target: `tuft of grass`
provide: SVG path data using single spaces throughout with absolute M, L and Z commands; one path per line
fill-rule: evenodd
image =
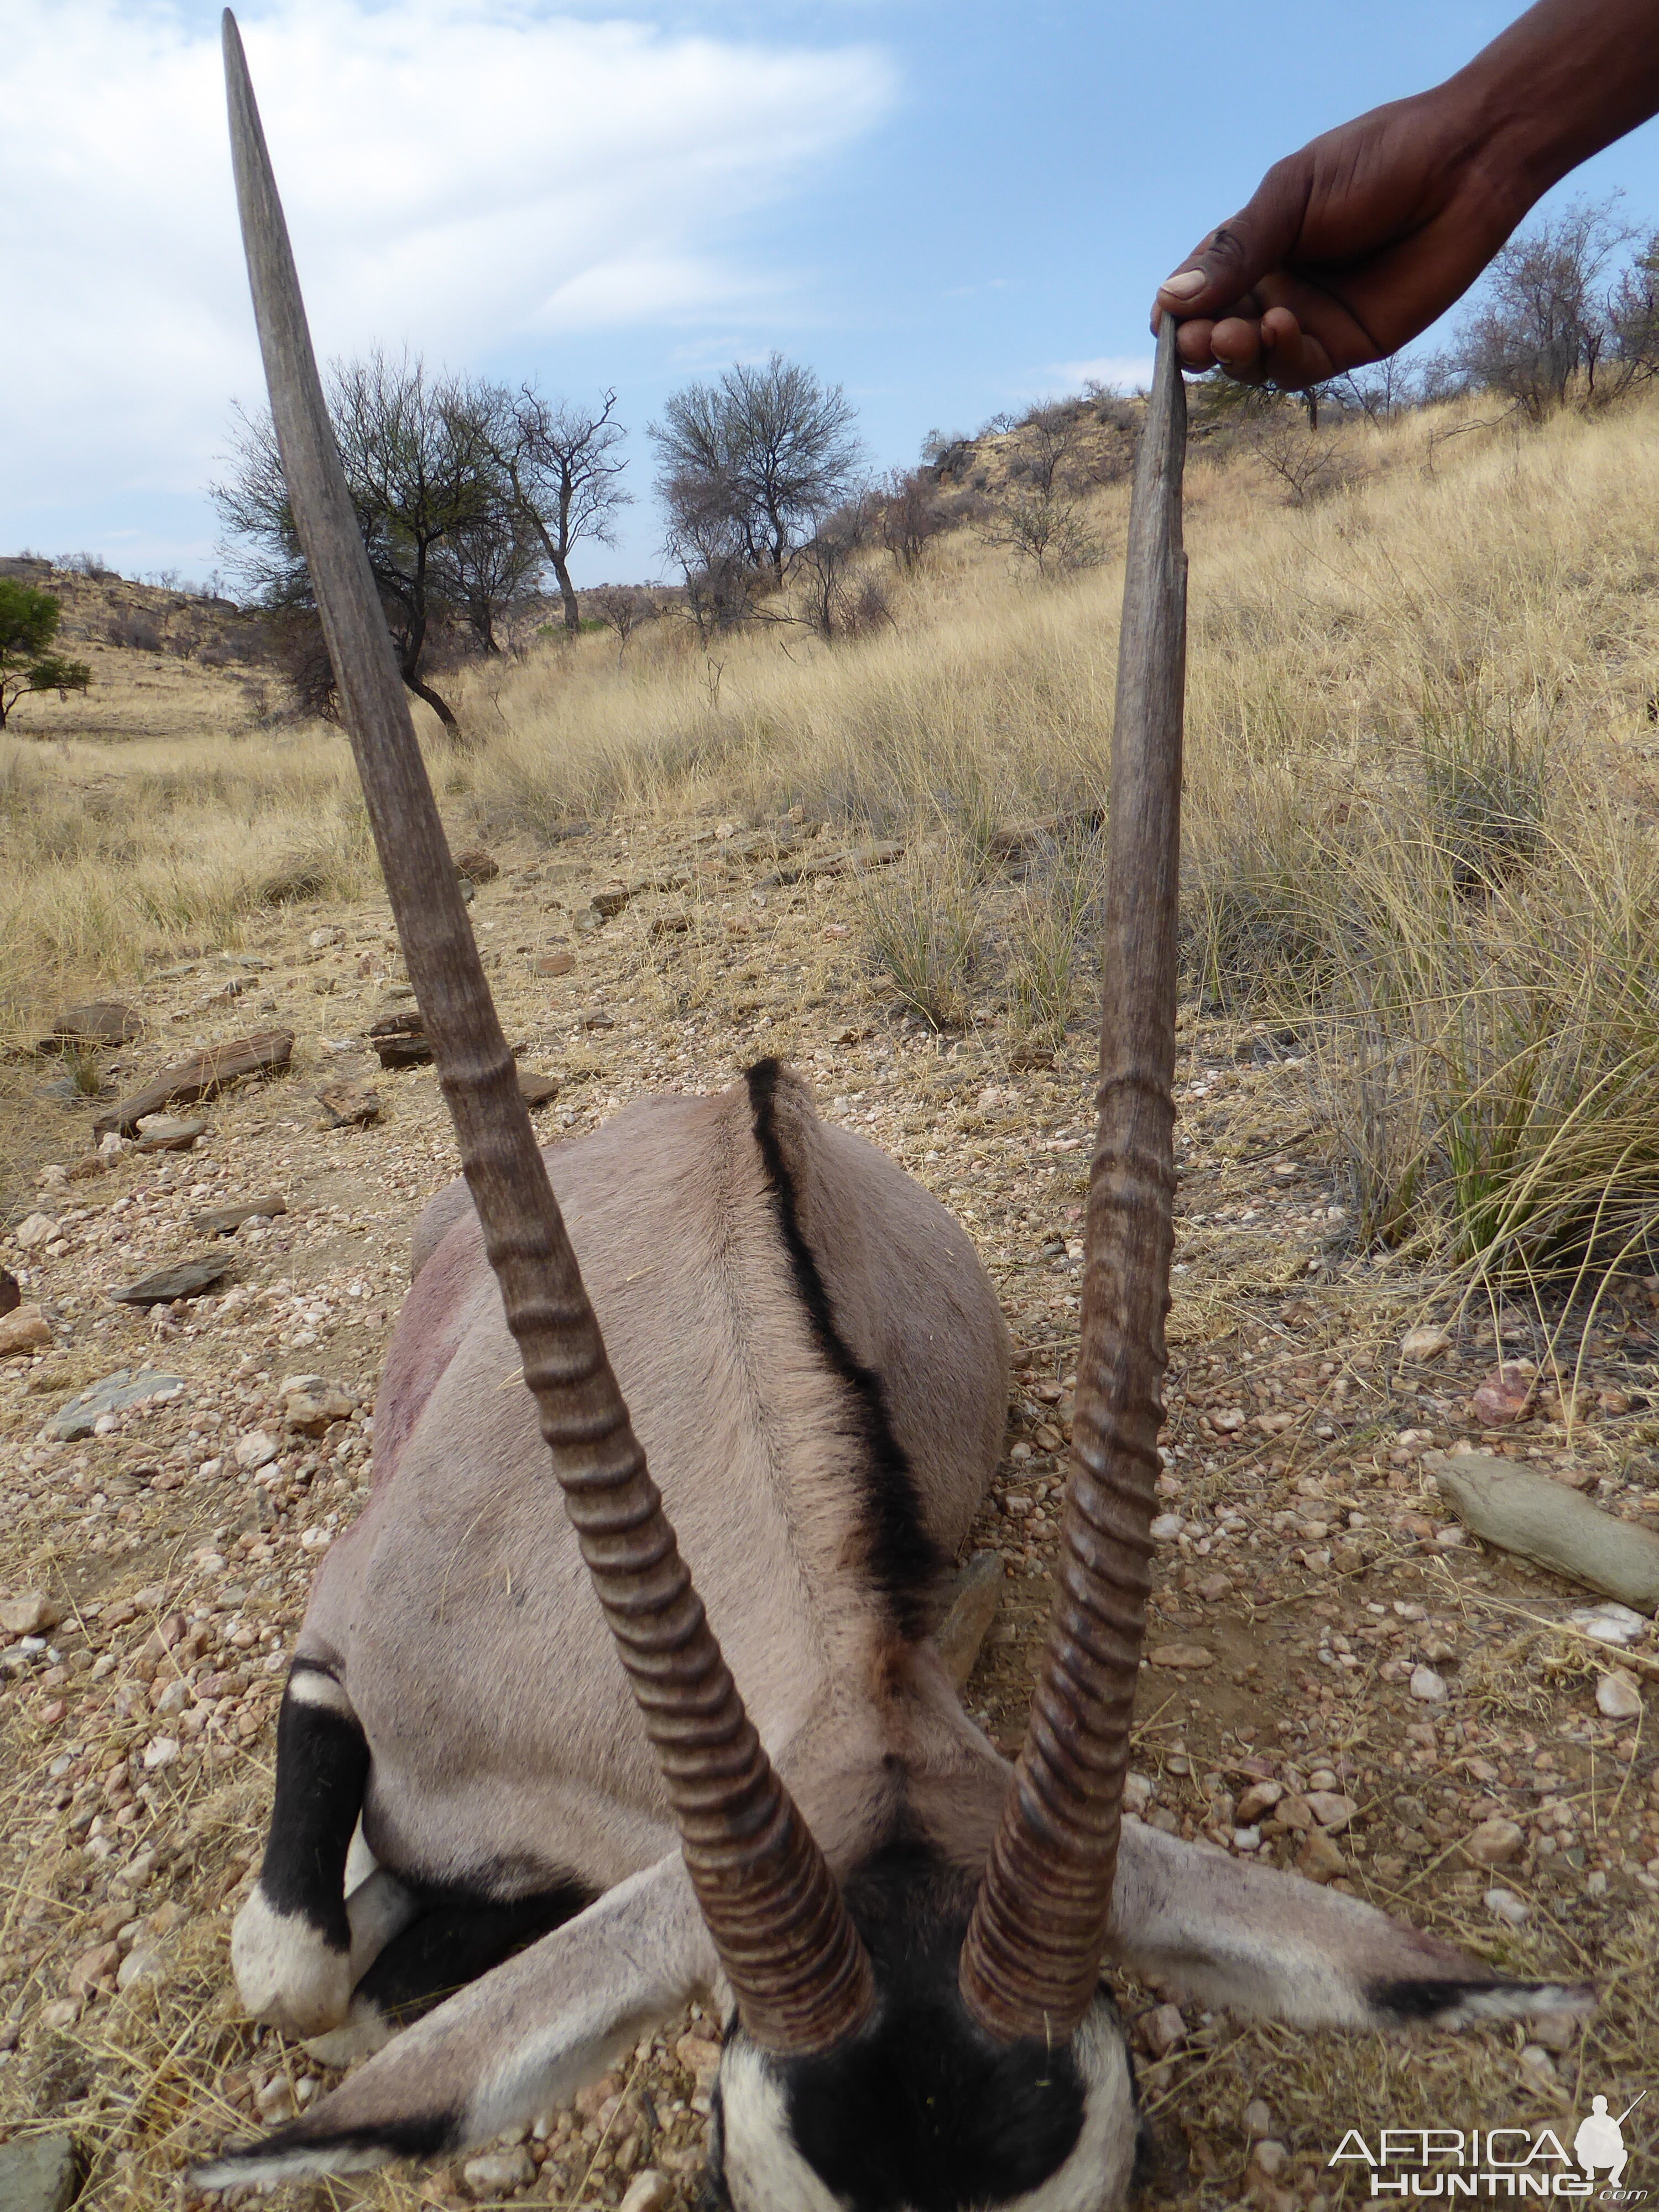
M 963 846 L 955 838 L 941 836 L 921 846 L 906 863 L 866 876 L 860 894 L 866 945 L 874 961 L 888 975 L 898 996 L 938 1030 L 963 1026 L 968 1018 L 969 994 L 983 960 L 984 881 Z
M 1029 1045 L 1051 1051 L 1058 1049 L 1074 1016 L 1098 1000 L 1100 934 L 1106 884 L 1106 857 L 1103 833 L 1084 828 L 1061 831 L 1041 848 L 1028 867 L 1006 925 L 1008 956 L 1005 985 L 1013 1028 Z

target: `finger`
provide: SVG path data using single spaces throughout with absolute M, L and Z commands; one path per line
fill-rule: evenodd
M 1183 368 L 1197 371 L 1206 370 L 1215 366 L 1215 357 L 1210 343 L 1213 325 L 1210 320 L 1199 319 L 1182 322 L 1176 327 L 1176 346 L 1178 356 Z
M 1240 380 L 1255 382 L 1264 377 L 1262 337 L 1259 322 L 1239 317 L 1226 317 L 1214 324 L 1210 345 L 1216 360 L 1228 375 Z
M 1212 233 L 1160 288 L 1156 306 L 1180 319 L 1193 317 L 1212 318 L 1236 306 L 1266 272 L 1291 260 L 1305 209 L 1311 179 L 1311 167 L 1305 150 L 1274 165 L 1265 176 L 1249 204 L 1230 221 Z
M 1337 372 L 1328 353 L 1317 337 L 1304 329 L 1295 314 L 1284 307 L 1274 307 L 1263 314 L 1259 327 L 1261 369 L 1266 380 L 1284 390 L 1299 390 L 1327 380 Z

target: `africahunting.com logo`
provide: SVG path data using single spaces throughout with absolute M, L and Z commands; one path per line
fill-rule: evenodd
M 1350 2129 L 1328 2162 L 1328 2168 L 1361 2163 L 1368 2169 L 1369 2195 L 1415 2197 L 1592 2197 L 1608 2205 L 1639 2204 L 1649 2192 L 1626 2184 L 1631 2154 L 1623 2125 L 1647 2094 L 1645 2091 L 1615 2117 L 1606 2095 L 1596 2094 L 1566 2146 L 1554 2129 L 1500 2128 L 1465 2131 L 1446 2129 L 1385 2129 L 1368 2138 L 1358 2128 Z

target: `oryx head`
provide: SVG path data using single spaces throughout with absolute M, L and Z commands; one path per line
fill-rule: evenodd
M 645 1466 L 521 1101 L 441 832 L 327 422 L 282 214 L 234 21 L 224 28 L 238 191 L 275 426 L 398 929 L 459 1139 L 461 1158 L 566 1505 L 659 1761 L 682 1850 L 421 2022 L 291 2126 L 201 2177 L 220 2185 L 477 2141 L 569 2091 L 700 1984 L 721 1990 L 732 2009 L 715 2104 L 714 2185 L 738 2212 L 955 2212 L 968 2206 L 1090 2212 L 1122 2194 L 1138 2134 L 1127 2053 L 1101 1976 L 1109 1950 L 1220 2000 L 1351 2024 L 1479 2010 L 1491 1979 L 1351 1902 L 1232 1868 L 1119 1823 L 1148 1577 L 1172 1224 L 1176 927 L 1184 599 L 1178 504 L 1185 404 L 1167 322 L 1134 489 L 1114 756 L 1098 1134 L 1091 1174 L 1072 1468 L 1056 1601 L 1027 1737 L 1010 1780 L 986 1757 L 995 1802 L 971 1866 L 901 1833 L 839 1881 L 750 1725 Z

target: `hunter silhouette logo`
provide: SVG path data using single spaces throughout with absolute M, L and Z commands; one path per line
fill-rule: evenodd
M 1573 2152 L 1586 2176 L 1593 2181 L 1602 2169 L 1607 2169 L 1607 2187 L 1615 2190 L 1621 2188 L 1628 2154 L 1623 2138 L 1622 2124 L 1646 2094 L 1645 2090 L 1616 2119 L 1607 2112 L 1608 2099 L 1601 2094 L 1593 2097 L 1591 2113 L 1581 2123 L 1573 2139 Z
M 1648 2094 L 1645 2089 L 1616 2118 L 1608 2111 L 1609 2098 L 1598 2094 L 1571 2138 L 1571 2152 L 1553 2128 L 1501 2127 L 1468 2131 L 1429 2128 L 1386 2128 L 1370 2142 L 1358 2127 L 1348 2130 L 1327 2166 L 1363 2163 L 1368 2169 L 1368 2195 L 1416 2198 L 1498 2197 L 1593 2198 L 1602 2203 L 1632 2205 L 1645 2200 L 1647 2191 L 1624 2185 L 1629 2155 L 1622 2126 Z

